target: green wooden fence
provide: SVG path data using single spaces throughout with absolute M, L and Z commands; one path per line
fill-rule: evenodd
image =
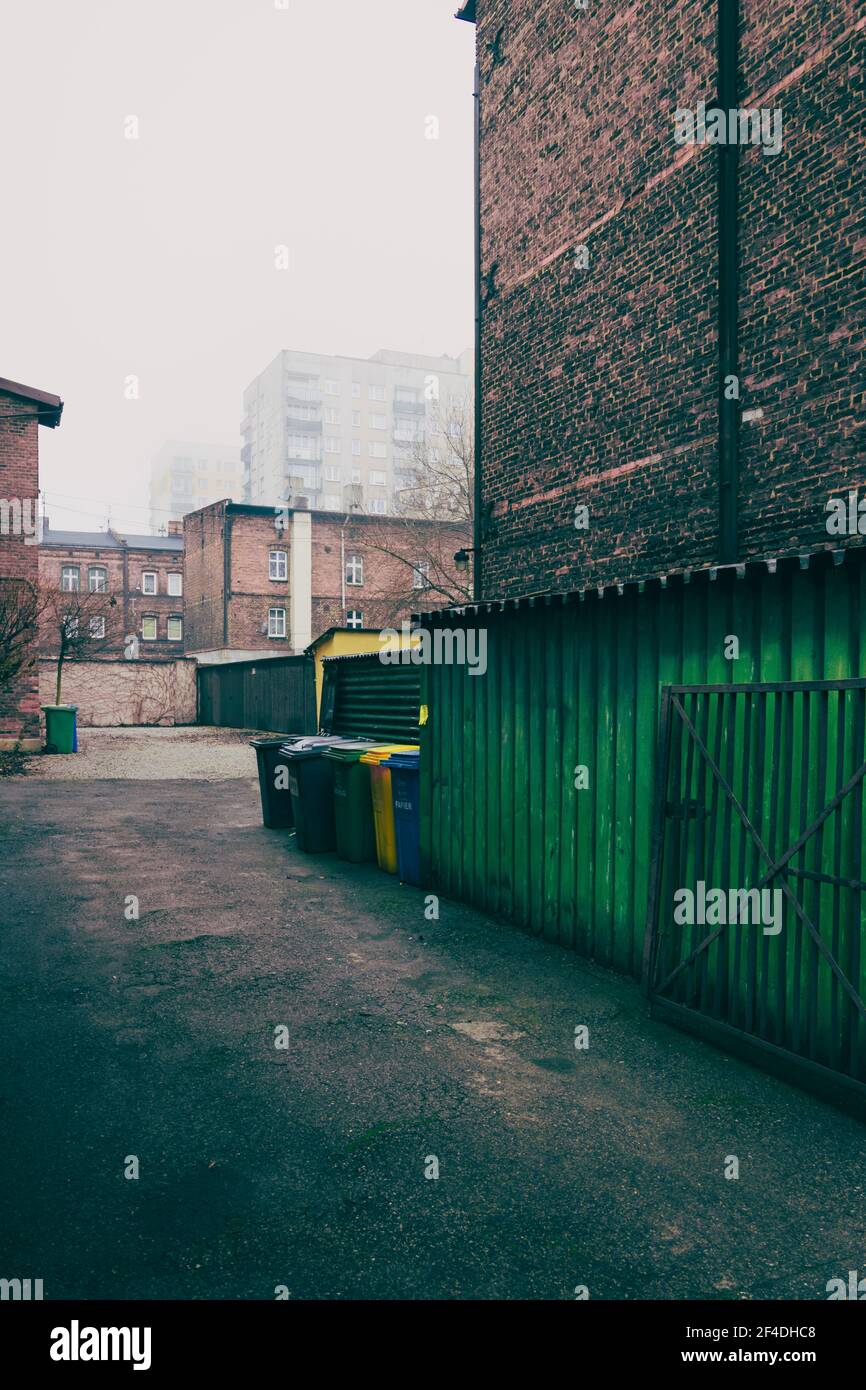
M 421 699 L 428 716 L 422 732 L 421 839 L 423 882 L 622 971 L 640 975 L 646 913 L 661 685 L 845 678 L 866 673 L 866 556 L 858 546 L 838 565 L 829 554 L 814 557 L 808 567 L 782 560 L 773 574 L 765 564 L 692 576 L 611 590 L 475 607 L 461 613 L 427 615 L 427 625 L 484 629 L 487 634 L 487 672 L 473 676 L 465 665 L 423 666 Z M 739 640 L 739 657 L 727 660 L 724 645 L 731 635 Z M 587 767 L 588 789 L 575 789 L 575 768 Z

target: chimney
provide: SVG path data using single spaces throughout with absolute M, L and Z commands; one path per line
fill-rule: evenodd
M 168 535 L 183 535 L 183 521 L 181 520 L 173 519 L 168 521 Z

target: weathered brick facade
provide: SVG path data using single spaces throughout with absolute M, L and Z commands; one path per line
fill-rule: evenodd
M 287 513 L 285 530 L 276 531 L 274 508 L 221 502 L 185 516 L 185 624 L 187 652 L 244 652 L 269 651 L 280 654 L 299 649 L 331 626 L 346 626 L 346 614 L 360 614 L 362 627 L 369 629 L 397 624 L 413 612 L 447 605 L 466 584 L 466 576 L 457 574 L 452 555 L 470 543 L 468 525 L 353 516 L 347 522 L 331 513 Z M 292 630 L 293 584 L 301 586 L 307 596 L 302 636 Z M 293 516 L 309 522 L 309 548 L 297 554 Z M 285 610 L 285 636 L 268 636 L 269 609 Z M 431 589 L 414 589 L 412 563 L 427 563 Z M 342 571 L 355 555 L 360 563 L 351 570 L 363 582 L 346 584 L 343 606 Z M 274 552 L 284 555 L 283 577 L 270 578 L 269 556 Z
M 483 534 L 483 596 L 556 590 L 714 563 L 719 559 L 718 394 L 717 148 L 674 143 L 674 111 L 714 103 L 717 81 L 716 8 L 690 0 L 617 6 L 590 0 L 584 10 L 564 0 L 476 0 L 481 120 Z M 740 148 L 739 557 L 744 558 L 862 542 L 862 536 L 829 537 L 825 502 L 865 483 L 862 401 L 866 362 L 863 190 L 866 185 L 866 107 L 862 101 L 866 20 L 856 1 L 742 0 L 738 105 L 782 110 L 783 143 L 777 155 L 753 146 Z M 576 507 L 589 507 L 589 529 L 575 529 Z
M 39 552 L 39 580 L 43 594 L 60 589 L 64 568 L 77 572 L 80 594 L 88 591 L 91 571 L 98 567 L 106 571 L 107 594 L 116 598 L 116 606 L 106 611 L 107 644 L 92 653 L 93 660 L 114 661 L 124 658 L 125 637 L 137 636 L 142 660 L 175 661 L 184 651 L 183 628 L 180 637 L 169 638 L 169 618 L 183 619 L 183 537 L 128 537 L 110 530 L 104 533 L 54 532 L 46 526 Z M 57 653 L 57 634 L 43 621 L 40 633 L 40 655 L 47 656 Z M 169 576 L 179 576 L 181 594 L 169 594 Z M 156 593 L 144 593 L 144 574 L 157 576 L 147 584 L 155 587 Z M 144 635 L 155 630 L 155 638 Z
M 3 601 L 12 603 L 15 585 L 37 586 L 39 564 L 36 528 L 39 488 L 38 457 L 38 429 L 40 424 L 57 427 L 63 407 L 58 397 L 4 380 L 0 384 L 0 503 L 2 510 L 0 529 L 0 579 L 16 583 L 3 583 Z M 38 747 L 40 724 L 39 682 L 36 661 L 36 642 L 34 638 L 26 666 L 5 689 L 0 689 L 0 746 L 18 741 Z

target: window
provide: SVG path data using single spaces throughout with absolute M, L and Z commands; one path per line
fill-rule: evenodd
M 167 593 L 171 596 L 182 596 L 183 589 L 182 574 L 178 572 L 172 572 L 167 575 L 168 587 Z
M 319 455 L 319 441 L 315 436 L 300 434 L 287 434 L 287 458 L 304 458 L 317 459 Z
M 92 638 L 103 639 L 106 633 L 105 620 L 103 616 L 90 617 L 89 624 L 89 633 Z
M 76 566 L 63 566 L 61 570 L 61 592 L 77 592 L 79 589 L 79 568 Z
M 142 617 L 142 629 L 141 633 L 142 639 L 148 641 L 157 640 L 158 636 L 157 619 L 156 615 L 147 615 Z
M 361 470 L 353 468 L 351 471 L 351 483 L 354 485 L 361 485 Z
M 207 460 L 199 459 L 196 466 L 198 470 L 206 470 L 209 468 L 209 464 Z
M 323 472 L 325 480 L 330 481 L 340 481 L 342 476 L 342 471 L 339 465 L 330 464 L 324 466 Z
M 341 392 L 341 385 L 339 381 L 333 380 L 325 380 L 325 393 L 331 395 L 339 395 Z
M 63 635 L 67 641 L 71 641 L 77 638 L 79 629 L 79 620 L 77 616 L 66 614 L 63 619 Z
M 378 470 L 370 470 L 368 474 L 368 481 L 371 486 L 387 486 L 387 476 L 386 472 Z
M 351 386 L 351 394 L 353 398 L 359 398 L 361 395 L 361 387 L 360 383 L 353 382 Z
M 369 428 L 384 430 L 387 428 L 387 418 L 385 414 L 377 413 L 370 413 L 368 419 Z
M 369 456 L 372 457 L 382 459 L 387 457 L 387 449 L 384 442 L 378 442 L 370 441 L 368 447 Z
M 286 612 L 285 608 L 269 608 L 268 613 L 268 638 L 285 638 L 286 634 Z
M 382 498 L 371 498 L 369 501 L 370 514 L 385 514 L 387 510 L 386 499 Z
M 358 586 L 363 585 L 364 581 L 363 564 L 363 557 L 356 554 L 349 554 L 346 558 L 346 572 L 345 576 L 347 584 Z
M 354 629 L 359 629 L 363 627 L 363 614 L 360 610 L 350 609 L 347 613 L 347 627 Z
M 352 410 L 352 428 L 360 428 L 361 424 L 361 414 L 360 410 Z
M 324 437 L 324 452 L 327 454 L 340 454 L 342 451 L 341 441 L 339 437 Z
M 395 387 L 395 403 L 403 403 L 416 404 L 421 401 L 421 392 L 417 389 L 401 386 Z
M 142 574 L 141 590 L 143 594 L 149 595 L 153 595 L 157 594 L 157 573 L 145 571 Z
M 431 587 L 429 579 L 429 562 L 423 561 L 413 563 L 413 589 L 420 590 L 427 589 Z
M 309 421 L 316 421 L 320 418 L 318 410 L 315 406 L 296 405 L 292 403 L 289 405 L 288 412 L 289 418 L 296 420 Z
M 352 456 L 359 456 L 361 453 L 361 440 L 353 439 L 351 443 Z
M 285 581 L 287 578 L 287 552 L 282 550 L 273 550 L 269 552 L 269 580 L 276 581 Z
M 107 568 L 100 566 L 90 566 L 88 573 L 88 587 L 90 592 L 107 592 Z
M 340 413 L 338 409 L 332 408 L 326 408 L 324 412 L 324 419 L 326 424 L 333 425 L 340 425 Z
M 370 383 L 368 387 L 368 399 L 375 401 L 385 401 L 386 397 L 386 389 L 384 385 L 379 385 Z
M 183 620 L 181 616 L 177 615 L 170 615 L 167 620 L 167 636 L 169 641 L 181 641 L 183 637 Z

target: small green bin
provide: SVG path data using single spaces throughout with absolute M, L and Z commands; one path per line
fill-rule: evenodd
M 76 722 L 77 706 L 57 705 L 42 706 L 45 715 L 46 727 L 45 752 L 49 753 L 71 754 L 77 751 Z

